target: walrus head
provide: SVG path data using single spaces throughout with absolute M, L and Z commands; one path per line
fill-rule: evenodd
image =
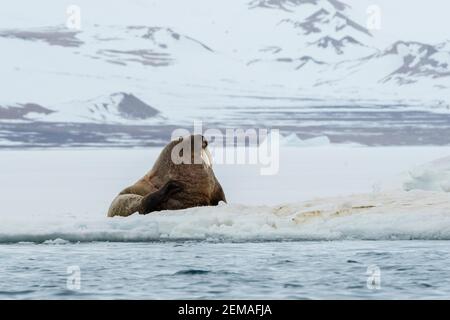
M 164 147 L 151 172 L 158 172 L 159 175 L 172 176 L 187 172 L 192 173 L 194 172 L 199 173 L 202 171 L 208 171 L 212 169 L 212 158 L 208 148 L 208 142 L 204 136 L 196 134 L 177 138 L 173 140 Z
M 180 137 L 168 145 L 168 148 L 171 149 L 171 159 L 174 164 L 207 165 L 208 167 L 212 167 L 211 155 L 208 149 L 208 142 L 204 136 L 196 134 L 198 135 L 191 135 L 183 137 Z

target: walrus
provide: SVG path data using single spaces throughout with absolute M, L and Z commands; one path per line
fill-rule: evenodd
M 111 203 L 107 216 L 111 217 L 118 216 L 128 216 L 134 213 L 147 214 L 155 211 L 184 209 L 199 206 L 213 206 L 218 205 L 220 201 L 226 202 L 225 194 L 212 169 L 211 156 L 207 148 L 209 142 L 201 135 L 191 135 L 186 137 L 181 137 L 168 143 L 161 152 L 152 169 L 134 184 L 121 191 Z

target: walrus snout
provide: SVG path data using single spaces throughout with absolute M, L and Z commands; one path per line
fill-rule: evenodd
M 192 150 L 196 149 L 197 147 L 197 151 L 200 144 L 201 141 L 201 147 L 202 149 L 206 149 L 208 146 L 208 142 L 205 136 L 199 134 L 188 136 L 191 141 L 192 146 Z

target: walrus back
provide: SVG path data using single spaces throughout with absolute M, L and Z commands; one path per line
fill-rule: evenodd
M 140 207 L 141 203 L 143 197 L 139 195 L 135 194 L 121 194 L 116 197 L 113 201 L 108 211 L 107 217 L 122 216 L 126 217 L 138 211 Z

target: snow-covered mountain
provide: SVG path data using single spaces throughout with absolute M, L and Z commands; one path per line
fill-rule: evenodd
M 450 76 L 450 52 L 446 42 L 435 46 L 414 42 L 410 42 L 398 41 L 375 58 L 382 58 L 388 56 L 400 57 L 403 60 L 401 66 L 386 77 L 383 81 L 395 81 L 400 84 L 419 82 L 421 78 L 437 79 Z
M 47 0 L 37 10 L 42 13 L 29 21 L 5 17 L 6 25 L 0 29 L 2 93 L 0 97 L 0 125 L 24 122 L 55 123 L 86 123 L 106 125 L 142 126 L 185 125 L 200 119 L 218 126 L 233 125 L 285 125 L 286 134 L 296 130 L 289 120 L 302 121 L 300 115 L 318 107 L 335 108 L 339 119 L 344 105 L 363 110 L 382 105 L 384 110 L 394 110 L 398 105 L 407 106 L 406 110 L 430 112 L 448 112 L 450 79 L 450 36 L 443 34 L 441 42 L 436 44 L 400 39 L 381 45 L 380 34 L 367 28 L 363 17 L 355 12 L 347 1 L 333 0 L 247 0 L 228 2 L 201 0 L 188 3 L 174 0 L 162 3 L 134 1 L 111 8 L 121 18 L 115 19 L 89 13 L 109 2 L 101 0 L 97 3 L 82 2 L 88 16 L 79 30 L 70 29 L 52 16 L 42 18 L 55 4 Z M 270 108 L 270 117 L 262 112 L 252 112 L 252 122 L 243 113 L 258 107 Z M 20 11 L 20 1 L 7 5 Z M 293 114 L 286 118 L 286 106 Z M 176 2 L 178 11 L 172 11 Z
M 359 84 L 360 86 L 371 85 L 381 87 L 387 87 L 380 84 L 396 83 L 395 90 L 399 86 L 421 82 L 430 84 L 430 80 L 440 79 L 433 85 L 444 86 L 450 82 L 449 73 L 450 69 L 448 51 L 448 41 L 434 45 L 415 42 L 399 40 L 386 48 L 378 48 L 374 46 L 374 35 L 365 27 L 351 18 L 351 7 L 339 1 L 306 1 L 260 0 L 251 2 L 251 8 L 260 10 L 269 9 L 279 9 L 285 11 L 286 16 L 296 16 L 281 19 L 274 29 L 282 29 L 283 35 L 290 35 L 294 32 L 297 37 L 279 35 L 287 42 L 292 42 L 295 37 L 296 50 L 286 51 L 287 45 L 283 46 L 279 44 L 262 49 L 263 56 L 250 61 L 249 65 L 255 66 L 259 63 L 270 64 L 264 68 L 278 69 L 276 65 L 284 64 L 283 69 L 300 70 L 308 61 L 311 66 L 307 72 L 301 71 L 302 78 L 306 75 L 310 85 L 319 86 L 343 83 L 350 87 Z M 289 69 L 284 66 L 290 64 Z
M 291 12 L 295 10 L 298 6 L 310 4 L 316 5 L 320 3 L 323 4 L 324 1 L 318 0 L 253 0 L 249 2 L 249 7 L 253 9 L 254 8 L 266 8 L 279 9 Z M 327 4 L 332 6 L 334 9 L 342 11 L 350 7 L 348 5 L 338 0 L 326 0 Z
M 281 58 L 295 60 L 299 55 L 312 57 L 317 60 L 329 63 L 333 63 L 365 56 L 375 53 L 376 49 L 372 45 L 372 34 L 364 27 L 350 18 L 349 6 L 339 1 L 260 1 L 251 2 L 251 8 L 260 11 L 277 8 L 284 11 L 283 16 L 274 26 L 273 33 L 278 35 L 272 40 L 277 42 L 278 52 L 272 52 L 275 62 Z M 264 57 L 270 60 L 271 57 Z
M 52 107 L 55 111 L 40 119 L 41 121 L 58 122 L 63 122 L 69 119 L 72 122 L 87 122 L 117 124 L 148 124 L 157 122 L 164 119 L 159 110 L 155 109 L 132 94 L 120 92 L 105 96 L 98 97 L 87 101 L 74 101 L 58 106 Z
M 54 113 L 54 111 L 33 103 L 26 103 L 22 104 L 5 105 L 5 106 L 0 105 L 0 119 L 7 120 L 32 120 L 38 117 L 43 117 Z
M 152 107 L 139 99 L 132 94 L 120 92 L 105 96 L 98 97 L 87 101 L 74 101 L 63 104 L 46 107 L 31 103 L 12 105 L 0 106 L 0 119 L 9 119 L 9 122 L 17 121 L 21 122 L 25 120 L 47 122 L 97 123 L 108 124 L 149 124 L 161 122 L 165 119 L 158 110 Z

